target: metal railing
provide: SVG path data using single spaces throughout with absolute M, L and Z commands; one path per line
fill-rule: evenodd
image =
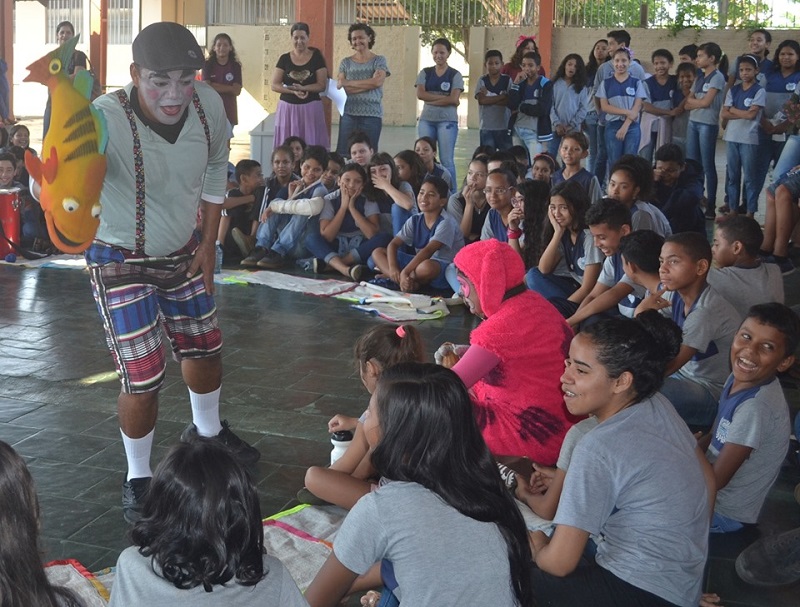
M 257 25 L 284 25 L 291 24 L 294 20 L 295 0 L 206 0 L 208 25 L 230 25 L 234 24 Z
M 560 26 L 620 28 L 641 27 L 679 29 L 683 27 L 746 27 L 760 25 L 771 27 L 792 27 L 795 17 L 787 13 L 782 0 L 727 0 L 726 11 L 721 16 L 718 2 L 714 0 L 556 0 L 555 23 Z M 373 25 L 413 25 L 464 28 L 472 26 L 532 26 L 538 23 L 538 0 L 337 0 L 334 11 L 335 24 L 367 22 Z M 207 0 L 208 25 L 246 24 L 259 25 L 286 25 L 294 21 L 295 0 Z M 72 4 L 81 0 L 50 0 L 50 5 Z
M 535 25 L 538 14 L 537 0 L 337 0 L 334 11 L 334 19 L 336 24 L 347 24 L 355 22 L 367 22 L 373 25 L 431 25 L 468 27 L 474 25 Z M 207 0 L 208 25 L 244 24 L 263 25 L 276 25 L 293 23 L 295 0 Z
M 108 44 L 131 44 L 134 36 L 134 0 L 108 0 Z
M 51 44 L 57 44 L 56 31 L 57 25 L 63 21 L 70 21 L 79 33 L 83 27 L 84 21 L 83 0 L 50 0 L 45 11 L 46 43 Z

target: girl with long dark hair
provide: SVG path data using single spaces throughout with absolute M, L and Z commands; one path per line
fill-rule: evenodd
M 229 136 L 232 136 L 232 127 L 238 124 L 237 98 L 242 90 L 242 68 L 231 38 L 227 33 L 220 33 L 215 36 L 211 50 L 202 71 L 202 79 L 218 92 L 222 98 L 226 114 L 230 127 Z
M 33 480 L 23 459 L 6 443 L 0 440 L 0 605 L 12 607 L 82 607 L 82 602 L 66 589 L 53 586 L 49 581 L 42 566 L 38 543 L 39 527 L 39 504 Z
M 404 363 L 383 371 L 371 400 L 365 424 L 366 437 L 373 449 L 372 462 L 384 479 L 379 489 L 365 496 L 355 505 L 337 533 L 332 553 L 305 594 L 312 607 L 335 606 L 348 591 L 356 578 L 379 562 L 386 593 L 390 592 L 404 604 L 452 606 L 469 604 L 507 606 L 532 604 L 529 570 L 530 557 L 524 522 L 476 425 L 469 393 L 455 372 L 433 364 Z

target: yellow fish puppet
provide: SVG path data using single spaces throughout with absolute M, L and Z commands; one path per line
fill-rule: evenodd
M 79 37 L 75 36 L 55 50 L 28 66 L 29 74 L 23 81 L 39 82 L 48 86 L 52 106 L 50 127 L 44 139 L 41 159 L 27 149 L 25 155 L 25 165 L 32 178 L 41 186 L 40 202 L 44 212 L 49 236 L 54 245 L 63 252 L 75 254 L 84 251 L 92 242 L 99 226 L 100 196 L 106 171 L 106 158 L 104 154 L 108 137 L 108 131 L 103 114 L 92 106 L 90 99 L 93 82 L 92 74 L 87 70 L 77 71 L 73 80 L 66 72 Z

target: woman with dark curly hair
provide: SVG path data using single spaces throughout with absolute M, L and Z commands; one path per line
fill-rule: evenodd
M 265 552 L 258 494 L 249 475 L 225 447 L 212 439 L 197 438 L 191 442 L 179 444 L 170 451 L 156 470 L 145 498 L 142 517 L 131 529 L 133 546 L 121 552 L 109 606 L 160 605 L 201 607 L 215 605 L 239 606 L 272 605 L 303 607 L 306 603 L 290 575 L 280 561 Z
M 344 57 L 340 63 L 337 78 L 337 87 L 347 92 L 347 100 L 339 124 L 339 132 L 336 152 L 347 157 L 349 152 L 348 140 L 351 134 L 357 131 L 363 131 L 369 138 L 374 150 L 379 150 L 379 141 L 382 128 L 383 109 L 382 104 L 384 81 L 390 74 L 386 58 L 371 51 L 375 43 L 375 31 L 365 23 L 353 23 L 348 30 L 348 40 L 354 53 L 351 57 Z

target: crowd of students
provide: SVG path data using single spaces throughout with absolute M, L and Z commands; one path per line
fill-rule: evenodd
M 761 508 L 786 456 L 791 430 L 789 409 L 777 376 L 791 367 L 800 338 L 800 317 L 783 303 L 788 221 L 799 219 L 800 174 L 779 175 L 768 193 L 765 233 L 752 216 L 770 164 L 786 165 L 774 135 L 795 128 L 781 112 L 795 97 L 800 47 L 791 41 L 779 44 L 777 64 L 768 61 L 769 33 L 757 29 L 729 75 L 716 43 L 681 49 L 677 76 L 670 74 L 674 56 L 664 48 L 653 53 L 654 74 L 648 78 L 633 56 L 628 33 L 620 29 L 594 45 L 588 63 L 575 53 L 564 58 L 552 83 L 543 75 L 535 41 L 523 36 L 509 65 L 493 50 L 486 53 L 487 73 L 475 89 L 481 108 L 481 141 L 459 186 L 453 168 L 438 164 L 436 112 L 428 113 L 414 147 L 393 156 L 374 150 L 368 136 L 356 130 L 348 140 L 349 159 L 293 136 L 274 149 L 270 177 L 255 160 L 240 160 L 233 172 L 218 237 L 230 265 L 237 256 L 244 268 L 281 269 L 296 259 L 316 274 L 330 269 L 356 282 L 370 277 L 394 289 L 458 294 L 481 321 L 466 344 L 442 344 L 428 365 L 425 345 L 414 326 L 376 325 L 357 341 L 354 354 L 370 404 L 361 418 L 333 417 L 329 429 L 355 432 L 346 454 L 329 468 L 311 467 L 301 501 L 336 504 L 349 510 L 329 557 L 303 598 L 279 561 L 264 552 L 257 495 L 249 475 L 220 445 L 200 438 L 174 448 L 155 472 L 142 517 L 132 529 L 133 546 L 121 554 L 110 604 L 238 604 L 337 605 L 346 595 L 381 587 L 363 598 L 364 605 L 713 605 L 721 599 L 703 592 L 709 533 L 732 533 L 758 523 Z M 24 514 L 29 527 L 15 529 L 15 547 L 35 545 L 37 506 L 25 464 L 0 442 L 0 487 L 12 474 L 28 499 L 0 504 L 0 530 Z M 716 216 L 714 155 L 720 119 L 727 121 L 727 207 L 709 244 L 703 212 Z M 453 88 L 459 82 L 446 65 L 449 43 L 435 41 L 433 77 Z M 0 597 L 20 591 L 23 565 L 17 563 L 0 574 Z M 78 604 L 77 599 L 40 581 L 44 605 Z

